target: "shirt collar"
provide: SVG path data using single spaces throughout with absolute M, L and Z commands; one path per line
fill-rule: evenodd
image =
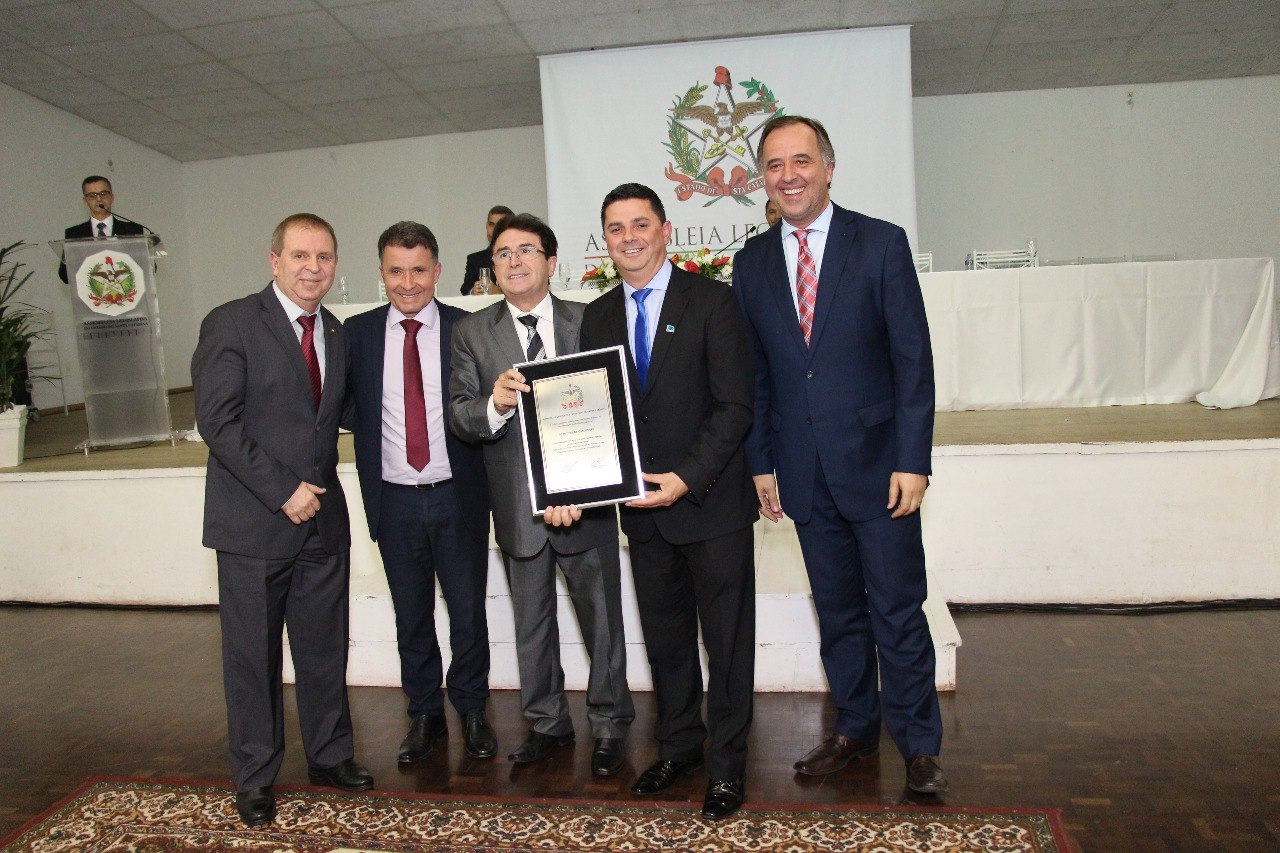
M 806 228 L 810 231 L 817 231 L 825 234 L 829 232 L 834 210 L 833 203 L 829 201 L 828 204 L 821 214 Z M 781 224 L 782 230 L 781 238 L 784 241 L 794 233 L 797 229 L 784 219 Z
M 645 289 L 665 291 L 669 286 L 673 266 L 671 262 L 667 260 L 658 270 L 649 282 L 645 285 Z M 637 288 L 624 280 L 623 285 L 629 289 L 628 297 L 633 292 L 643 288 Z
M 299 317 L 304 316 L 309 316 L 309 313 L 295 303 L 279 288 L 278 284 L 273 279 L 272 287 L 275 294 L 285 311 L 291 324 L 296 323 Z M 319 314 L 318 308 L 315 314 Z
M 434 298 L 412 318 L 421 322 L 423 326 L 429 329 L 435 328 L 439 315 L 438 306 Z M 408 318 L 392 304 L 389 304 L 389 309 L 387 323 L 388 328 L 399 325 L 403 320 Z
M 109 214 L 104 219 L 100 220 L 91 217 L 89 221 L 91 231 L 92 231 L 96 237 L 97 232 L 97 227 L 99 223 L 103 224 L 107 233 L 114 235 L 114 216 Z
M 532 314 L 537 316 L 540 320 L 550 320 L 552 316 L 553 304 L 550 292 L 548 292 L 540 302 L 536 305 L 532 311 L 522 311 L 507 300 L 506 305 L 512 317 L 516 319 L 527 314 Z

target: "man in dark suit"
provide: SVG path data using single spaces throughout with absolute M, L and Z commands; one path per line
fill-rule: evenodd
M 144 227 L 138 223 L 115 217 L 112 213 L 114 198 L 111 182 L 106 178 L 95 174 L 82 180 L 82 190 L 83 200 L 90 213 L 90 220 L 65 228 L 64 239 L 106 238 L 117 236 L 142 236 L 145 232 Z M 59 265 L 59 276 L 64 283 L 69 282 L 65 259 Z
M 657 702 L 658 760 L 632 784 L 633 794 L 659 793 L 705 760 L 708 782 L 702 815 L 719 820 L 735 812 L 743 802 L 746 749 L 753 708 L 755 625 L 753 530 L 758 510 L 742 446 L 751 425 L 753 376 L 750 335 L 730 288 L 673 266 L 666 257 L 672 228 L 658 195 L 649 187 L 632 183 L 617 187 L 603 199 L 602 222 L 608 252 L 624 283 L 588 305 L 584 313 L 581 337 L 583 350 L 622 345 L 629 351 L 639 453 L 647 482 L 654 488 L 643 499 L 629 502 L 621 511 L 621 528 L 627 534 L 638 606 Z M 698 638 L 699 623 L 709 662 L 707 721 L 702 718 L 703 681 Z M 563 522 L 564 512 L 558 508 L 551 521 Z
M 345 397 L 348 350 L 341 324 L 319 304 L 332 285 L 337 262 L 336 239 L 327 221 L 308 213 L 285 218 L 273 234 L 269 258 L 275 280 L 261 292 L 217 307 L 204 318 L 192 363 L 197 428 L 208 446 L 203 545 L 216 550 L 229 742 L 239 815 L 250 827 L 268 823 L 274 815 L 273 784 L 283 757 L 282 627 L 287 625 L 296 677 L 296 698 L 310 781 L 357 792 L 373 786 L 371 775 L 353 760 L 353 737 L 345 681 L 348 636 L 349 518 L 337 471 L 337 434 Z
M 523 213 L 504 222 L 494 234 L 494 264 L 506 299 L 459 321 L 454 328 L 450 385 L 450 426 L 463 440 L 483 442 L 484 459 L 493 506 L 495 537 L 503 555 L 514 611 L 517 659 L 524 714 L 531 727 L 524 744 L 509 756 L 516 764 L 532 763 L 573 742 L 574 735 L 563 684 L 557 618 L 556 567 L 563 573 L 590 660 L 586 710 L 595 742 L 591 762 L 594 775 L 615 776 L 625 761 L 624 739 L 635 713 L 627 684 L 617 520 L 612 506 L 589 509 L 572 529 L 550 528 L 532 510 L 525 465 L 525 453 L 520 426 L 510 422 L 517 405 L 517 392 L 530 390 L 513 364 L 578 352 L 582 305 L 557 299 L 549 293 L 550 272 L 555 268 L 557 244 L 554 232 L 538 218 Z
M 503 205 L 495 205 L 489 210 L 486 221 L 486 247 L 469 254 L 466 259 L 464 278 L 461 288 L 461 295 L 478 295 L 486 292 L 480 278 L 480 270 L 488 269 L 490 283 L 496 285 L 495 270 L 490 248 L 496 227 L 502 220 L 513 215 L 513 210 Z
M 409 700 L 410 728 L 400 746 L 398 760 L 406 764 L 422 759 L 447 732 L 441 684 L 445 680 L 434 618 L 437 577 L 448 609 L 452 657 L 447 678 L 449 700 L 462 719 L 465 751 L 477 759 L 495 755 L 496 737 L 485 717 L 490 659 L 485 604 L 490 509 L 480 448 L 461 441 L 445 426 L 452 328 L 467 312 L 438 303 L 434 297 L 441 271 L 436 237 L 424 224 L 402 221 L 388 228 L 378 239 L 380 271 L 390 303 L 345 321 L 351 352 L 348 416 L 343 425 L 353 431 L 361 491 L 371 537 L 378 543 L 395 611 L 402 686 Z
M 878 750 L 882 717 L 906 762 L 908 787 L 920 793 L 940 793 L 948 784 L 937 760 L 943 733 L 936 694 L 934 649 L 923 607 L 927 589 L 919 510 L 928 483 L 934 413 L 933 363 L 924 305 L 905 232 L 900 227 L 832 205 L 828 192 L 836 158 L 823 125 L 801 116 L 776 117 L 762 128 L 758 151 L 768 195 L 780 205 L 784 222 L 736 255 L 734 287 L 753 330 L 756 359 L 755 424 L 747 445 L 762 515 L 776 522 L 785 510 L 795 523 L 819 619 L 823 664 L 838 713 L 834 733 L 794 765 L 801 775 L 826 775 Z

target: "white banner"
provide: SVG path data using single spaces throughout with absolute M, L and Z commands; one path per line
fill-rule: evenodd
M 751 227 L 763 228 L 766 197 L 754 152 L 761 126 L 776 113 L 807 115 L 824 122 L 837 154 L 831 198 L 841 205 L 902 225 L 915 246 L 916 220 L 909 28 L 889 27 L 608 50 L 540 57 L 549 218 L 560 242 L 560 262 L 571 264 L 574 276 L 606 255 L 599 218 L 603 196 L 620 183 L 635 181 L 652 187 L 662 199 L 673 226 L 672 253 L 708 248 L 737 250 Z

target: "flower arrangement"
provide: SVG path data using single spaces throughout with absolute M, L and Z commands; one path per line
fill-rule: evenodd
M 733 267 L 732 258 L 726 254 L 715 255 L 709 248 L 705 247 L 697 251 L 683 254 L 678 253 L 671 255 L 671 261 L 686 271 L 713 279 L 727 282 L 731 279 Z
M 620 277 L 612 260 L 605 258 L 597 266 L 588 268 L 581 278 L 582 284 L 596 287 L 602 291 L 618 283 Z

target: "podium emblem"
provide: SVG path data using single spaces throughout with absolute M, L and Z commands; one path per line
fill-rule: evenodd
M 146 290 L 145 269 L 136 265 L 128 255 L 107 250 L 89 255 L 80 266 L 75 278 L 77 295 L 86 306 L 96 313 L 108 316 L 117 316 L 127 313 L 137 307 Z

